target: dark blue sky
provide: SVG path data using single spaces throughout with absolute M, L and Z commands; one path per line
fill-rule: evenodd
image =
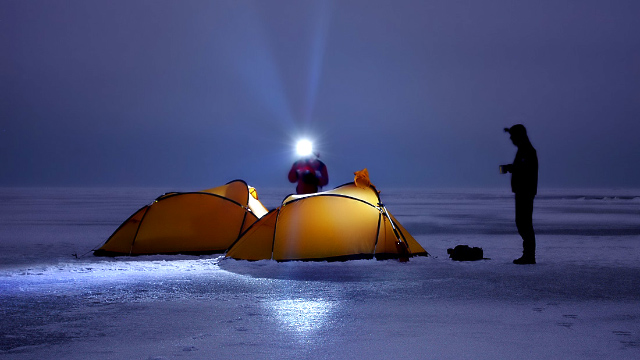
M 330 188 L 352 180 L 352 172 L 367 167 L 378 187 L 429 186 L 508 186 L 508 178 L 498 175 L 498 164 L 511 162 L 516 151 L 502 128 L 519 122 L 526 125 L 540 160 L 541 187 L 640 187 L 640 1 L 375 1 L 89 1 L 0 0 L 0 185 L 107 186 L 167 186 L 175 189 L 212 187 L 240 177 L 256 187 L 289 186 L 286 179 L 295 139 L 303 135 L 313 138 L 330 172 Z

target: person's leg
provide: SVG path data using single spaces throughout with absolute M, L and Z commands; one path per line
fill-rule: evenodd
M 536 246 L 535 241 L 535 234 L 532 222 L 534 196 L 516 194 L 516 225 L 519 233 L 523 240 L 523 256 L 519 259 L 517 263 L 535 263 L 535 250 Z

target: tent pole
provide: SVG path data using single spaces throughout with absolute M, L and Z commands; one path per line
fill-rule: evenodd
M 398 252 L 400 262 L 408 262 L 410 256 L 408 248 L 408 245 L 404 239 L 400 236 L 398 231 L 385 206 L 381 203 L 378 204 L 384 212 L 384 214 L 389 221 L 397 240 L 396 245 Z

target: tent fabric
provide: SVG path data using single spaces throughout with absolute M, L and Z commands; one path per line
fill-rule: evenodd
M 380 201 L 379 195 L 373 186 L 359 187 L 354 183 L 349 183 L 332 190 L 313 194 L 299 195 L 291 195 L 284 199 L 280 207 L 270 212 L 255 223 L 226 251 L 226 257 L 242 260 L 256 260 L 271 259 L 279 261 L 302 260 L 339 260 L 376 258 L 380 259 L 397 258 L 408 256 L 429 255 L 422 247 L 394 217 L 388 213 Z M 408 254 L 403 254 L 399 244 L 405 247 Z
M 100 256 L 189 253 L 196 254 L 223 252 L 252 224 L 268 212 L 259 201 L 256 190 L 241 180 L 234 180 L 222 186 L 196 192 L 176 192 L 164 194 L 156 199 L 152 204 L 144 206 L 128 218 L 93 255 Z

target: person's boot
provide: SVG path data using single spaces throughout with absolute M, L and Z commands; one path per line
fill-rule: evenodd
M 526 264 L 536 264 L 535 255 L 524 255 L 523 253 L 523 256 L 513 261 L 514 264 L 521 264 L 519 265 Z

